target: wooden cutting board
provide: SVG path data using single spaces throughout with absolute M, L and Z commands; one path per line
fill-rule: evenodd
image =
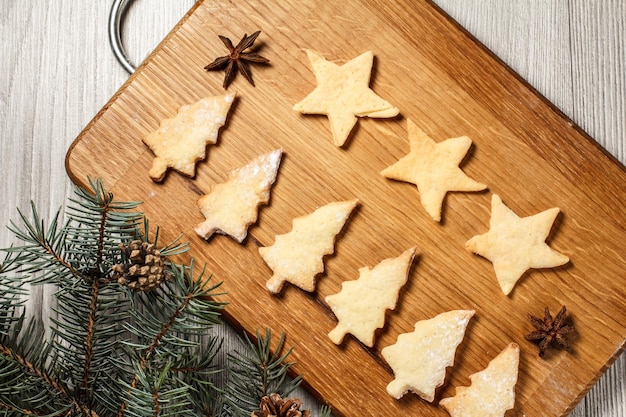
M 191 244 L 190 256 L 207 266 L 228 293 L 227 319 L 249 332 L 269 328 L 276 334 L 285 331 L 306 386 L 340 416 L 448 415 L 437 404 L 440 399 L 454 394 L 455 386 L 469 385 L 469 375 L 482 369 L 511 340 L 521 345 L 521 361 L 515 408 L 506 416 L 560 416 L 568 413 L 624 348 L 626 333 L 626 171 L 590 138 L 429 1 L 396 0 L 381 7 L 378 1 L 327 2 L 322 0 L 241 2 L 215 0 L 199 2 L 83 131 L 68 152 L 66 163 L 71 180 L 84 187 L 88 176 L 101 178 L 119 200 L 143 200 L 142 209 L 168 240 L 183 232 Z M 208 160 L 199 163 L 193 180 L 171 171 L 163 183 L 153 183 L 147 175 L 153 156 L 140 139 L 183 105 L 222 92 L 222 73 L 207 73 L 202 67 L 226 51 L 217 34 L 234 40 L 260 29 L 259 52 L 271 60 L 271 66 L 253 66 L 254 88 L 239 75 L 229 89 L 239 94 L 216 146 L 210 146 Z M 491 193 L 497 193 L 517 215 L 528 216 L 555 206 L 562 209 L 548 241 L 551 247 L 569 256 L 572 262 L 561 268 L 529 271 L 508 297 L 500 291 L 490 262 L 463 249 L 465 240 L 488 229 Z M 291 108 L 316 86 L 304 49 L 319 50 L 330 60 L 341 64 L 370 49 L 376 55 L 371 85 L 375 92 L 402 110 L 396 119 L 362 119 L 344 148 L 333 146 L 327 117 L 299 115 Z M 381 348 L 394 343 L 400 333 L 412 331 L 415 322 L 452 309 L 473 309 L 477 312 L 457 353 L 456 361 L 432 405 L 409 393 L 398 402 L 385 392 L 393 374 L 380 355 Z M 272 245 L 275 236 L 290 231 L 292 219 L 329 202 L 357 198 L 361 201 L 337 242 L 335 254 L 326 258 L 326 267 L 312 295 L 287 285 L 280 296 L 269 295 L 264 283 L 272 274 L 259 255 L 258 247 Z M 374 265 L 415 245 L 418 253 L 395 311 L 387 314 L 386 328 L 378 332 L 375 347 L 367 348 L 349 336 L 337 347 L 326 336 L 337 322 L 323 298 L 340 290 L 342 281 L 357 279 L 359 267 Z M 441 224 L 432 221 L 421 207 L 416 186 L 384 178 L 378 173 L 408 153 L 407 119 L 411 119 L 437 141 L 468 134 L 475 143 L 461 168 L 471 177 L 490 186 L 482 193 L 451 193 L 446 197 Z M 261 208 L 259 219 L 242 245 L 221 234 L 207 242 L 197 237 L 192 228 L 203 219 L 195 202 L 213 184 L 224 181 L 228 172 L 280 146 L 285 152 L 269 205 Z M 542 315 L 546 305 L 555 313 L 564 304 L 576 329 L 570 353 L 556 349 L 538 359 L 536 346 L 522 337 L 532 329 L 526 314 Z

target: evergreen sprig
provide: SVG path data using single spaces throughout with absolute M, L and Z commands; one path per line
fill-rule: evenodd
M 296 364 L 287 360 L 294 349 L 285 347 L 285 334 L 281 333 L 275 348 L 272 350 L 272 332 L 266 328 L 264 336 L 257 330 L 254 340 L 244 334 L 242 342 L 245 349 L 228 354 L 231 365 L 228 370 L 229 380 L 228 384 L 230 388 L 226 397 L 226 416 L 241 417 L 249 417 L 253 411 L 257 410 L 262 398 L 275 393 L 286 399 L 302 382 L 302 377 L 299 375 L 293 378 L 289 378 L 290 369 Z M 330 408 L 322 407 L 319 417 L 326 417 L 330 415 Z
M 243 340 L 244 349 L 229 354 L 229 358 L 232 365 L 229 369 L 229 382 L 231 395 L 227 396 L 227 403 L 233 416 L 248 416 L 257 409 L 262 397 L 271 393 L 278 393 L 285 397 L 294 390 L 300 382 L 299 377 L 292 380 L 287 379 L 288 370 L 294 365 L 286 360 L 291 353 L 291 348 L 283 353 L 285 337 L 282 333 L 275 350 L 271 350 L 272 335 L 270 330 L 266 329 L 265 336 L 256 331 L 256 342 L 253 342 L 245 333 Z
M 201 386 L 205 389 L 218 392 L 210 377 L 221 370 L 212 365 L 221 343 L 217 338 L 204 338 L 207 328 L 219 323 L 219 312 L 225 304 L 213 300 L 224 293 L 217 292 L 220 284 L 212 284 L 203 269 L 198 276 L 194 276 L 194 261 L 187 267 L 177 265 L 172 268 L 173 279 L 156 290 L 148 292 L 131 292 L 129 296 L 131 307 L 129 312 L 131 320 L 126 322 L 124 327 L 134 337 L 124 342 L 125 354 L 119 357 L 120 370 L 133 368 L 134 374 L 124 385 L 127 392 L 127 398 L 118 411 L 118 415 L 128 412 L 132 415 L 139 414 L 136 409 L 146 410 L 148 405 L 138 400 L 137 389 L 151 390 L 153 416 L 161 412 L 171 416 L 190 412 L 193 402 L 173 400 L 181 395 L 188 397 L 197 391 L 195 387 Z
M 216 342 L 201 343 L 202 333 L 215 324 L 224 303 L 213 301 L 220 293 L 204 271 L 194 276 L 193 265 L 184 266 L 166 262 L 166 268 L 173 278 L 153 292 L 135 292 L 118 284 L 112 273 L 112 266 L 123 261 L 120 246 L 136 239 L 157 244 L 158 228 L 151 240 L 149 225 L 141 213 L 134 211 L 139 203 L 115 201 L 112 194 L 106 191 L 101 181 L 90 181 L 91 191 L 78 190 L 74 205 L 67 210 L 68 223 L 60 225 L 60 210 L 47 225 L 31 203 L 30 217 L 19 211 L 21 223 L 12 222 L 8 228 L 24 243 L 4 250 L 7 254 L 0 270 L 1 297 L 0 330 L 0 410 L 8 415 L 84 415 L 89 417 L 124 415 L 172 415 L 195 412 L 194 404 L 187 400 L 200 385 L 207 390 L 217 390 L 207 381 L 215 370 L 211 365 L 219 346 Z M 56 310 L 49 333 L 38 320 L 26 323 L 22 299 L 26 283 L 33 285 L 55 285 Z M 188 247 L 175 241 L 162 248 L 163 256 L 182 253 Z
M 137 210 L 139 202 L 117 202 L 99 180 L 89 180 L 91 190 L 78 189 L 67 210 L 67 222 L 61 226 L 61 210 L 56 213 L 49 224 L 42 220 L 32 202 L 29 216 L 19 211 L 20 223 L 11 222 L 9 228 L 21 243 L 2 250 L 5 254 L 0 267 L 0 416 L 84 416 L 88 417 L 129 416 L 247 416 L 258 407 L 261 397 L 273 392 L 288 395 L 301 381 L 300 377 L 290 380 L 287 373 L 294 363 L 286 361 L 292 349 L 284 349 L 284 335 L 279 339 L 276 350 L 271 350 L 271 333 L 257 334 L 256 343 L 245 337 L 245 350 L 227 356 L 234 365 L 228 370 L 229 382 L 226 387 L 218 387 L 215 382 L 222 369 L 215 365 L 223 340 L 208 335 L 207 329 L 220 323 L 220 313 L 226 304 L 216 300 L 224 294 L 204 268 L 197 269 L 193 260 L 187 265 L 174 264 L 167 257 L 185 252 L 189 245 L 180 243 L 180 237 L 159 248 L 169 279 L 151 291 L 138 291 L 119 284 L 114 267 L 129 261 L 122 248 L 138 240 L 158 247 L 159 228 L 152 233 L 147 219 Z M 27 318 L 24 301 L 27 285 L 53 285 L 56 302 L 50 328 L 46 330 L 40 318 Z
M 16 263 L 16 256 L 12 253 L 7 253 L 0 265 L 0 306 L 2 306 L 2 310 L 0 310 L 0 337 L 7 336 L 15 330 L 14 327 L 17 323 L 21 323 L 23 319 L 21 312 L 24 302 L 23 297 L 26 293 L 21 280 L 12 279 L 7 274 L 17 268 Z

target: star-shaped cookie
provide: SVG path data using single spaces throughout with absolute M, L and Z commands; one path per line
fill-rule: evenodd
M 466 136 L 448 139 L 438 144 L 408 118 L 407 120 L 408 135 L 410 143 L 410 153 L 394 164 L 383 170 L 381 174 L 388 178 L 413 183 L 417 185 L 422 205 L 428 214 L 437 222 L 441 221 L 441 211 L 445 195 L 450 191 L 474 192 L 484 190 L 487 186 L 468 177 L 459 167 L 472 143 L 471 139 Z
M 497 279 L 504 294 L 508 295 L 522 275 L 531 268 L 550 268 L 563 265 L 570 261 L 568 257 L 552 249 L 545 243 L 554 222 L 559 212 L 559 208 L 552 208 L 531 216 L 521 218 L 503 203 L 500 197 L 494 193 L 491 203 L 490 229 L 487 233 L 475 236 L 466 242 L 465 247 L 470 251 L 486 258 L 492 262 Z
M 376 94 L 369 86 L 371 72 L 373 64 L 373 53 L 369 51 L 364 53 L 341 66 L 327 60 L 317 52 L 306 50 L 307 54 L 317 81 L 317 87 L 301 101 L 294 105 L 293 109 L 304 114 L 322 114 L 328 116 L 335 146 L 342 147 L 349 136 L 359 117 L 382 118 L 390 118 L 399 114 L 399 110 Z

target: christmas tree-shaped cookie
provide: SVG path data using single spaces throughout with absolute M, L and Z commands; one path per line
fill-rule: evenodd
M 467 387 L 457 387 L 455 397 L 443 398 L 439 404 L 453 417 L 503 417 L 506 411 L 514 407 L 515 401 L 515 386 L 518 378 L 519 358 L 519 346 L 515 343 L 511 343 L 491 361 L 485 369 L 470 376 L 471 386 Z
M 470 319 L 474 314 L 474 310 L 455 310 L 440 314 L 431 319 L 418 321 L 413 332 L 399 335 L 396 343 L 383 349 L 380 353 L 393 370 L 395 379 L 388 384 L 387 391 L 390 395 L 398 399 L 402 397 L 406 392 L 411 391 L 415 393 L 425 400 L 430 402 L 434 401 L 435 389 L 443 384 L 446 374 L 446 368 L 453 365 L 457 347 L 463 340 L 466 328 Z
M 270 196 L 270 189 L 275 181 L 282 154 L 282 148 L 258 157 L 246 165 L 231 172 L 226 182 L 216 185 L 205 195 L 198 200 L 198 205 L 206 220 L 195 227 L 195 232 L 204 239 L 209 239 L 215 232 L 229 235 L 239 242 L 243 241 L 247 234 L 248 226 L 257 220 L 259 205 L 268 203 Z
M 267 281 L 266 285 L 271 294 L 280 292 L 285 281 L 290 282 L 308 292 L 314 291 L 316 275 L 324 270 L 323 256 L 334 253 L 335 236 L 341 231 L 351 212 L 359 201 L 355 199 L 350 201 L 333 202 L 319 208 L 312 213 L 308 215 L 294 219 L 292 230 L 286 234 L 276 236 L 274 245 L 259 248 L 259 252 L 267 264 L 273 271 L 274 275 Z
M 194 103 L 180 107 L 176 116 L 161 121 L 160 127 L 143 138 L 143 142 L 151 149 L 155 156 L 149 175 L 154 181 L 162 181 L 166 175 L 167 169 L 171 168 L 191 178 L 195 175 L 195 165 L 197 161 L 205 159 L 207 145 L 217 143 L 219 129 L 224 125 L 235 94 L 231 93 L 218 96 L 204 98 Z
M 396 258 L 385 259 L 372 269 L 365 267 L 359 269 L 359 279 L 343 282 L 341 292 L 327 296 L 325 300 L 333 311 L 338 320 L 338 324 L 329 334 L 329 338 L 336 344 L 340 344 L 346 333 L 350 333 L 367 346 L 373 347 L 375 330 L 384 326 L 386 310 L 395 308 L 400 289 L 406 283 L 410 266 L 415 254 L 415 248 L 410 248 Z

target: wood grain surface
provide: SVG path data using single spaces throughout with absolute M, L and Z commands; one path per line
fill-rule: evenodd
M 72 196 L 74 188 L 65 171 L 63 164 L 68 147 L 84 127 L 127 79 L 127 73 L 117 64 L 108 44 L 106 24 L 112 1 L 77 2 L 69 0 L 42 3 L 35 0 L 5 0 L 0 3 L 0 155 L 0 197 L 0 219 L 3 225 L 18 218 L 16 208 L 27 209 L 31 199 L 47 219 Z M 626 163 L 626 72 L 624 68 L 626 37 L 626 3 L 619 1 L 592 2 L 573 0 L 503 2 L 499 0 L 435 0 L 437 4 L 587 132 L 605 149 L 621 161 Z M 132 62 L 139 63 L 161 40 L 193 4 L 193 0 L 162 1 L 154 0 L 133 0 L 124 18 L 123 41 Z M 622 354 L 572 412 L 573 417 L 626 417 L 626 355 Z M 41 317 L 45 322 L 54 317 L 53 287 L 34 287 L 25 301 L 27 314 Z M 224 338 L 224 352 L 239 348 L 237 332 L 226 325 L 213 328 L 210 332 Z M 4 247 L 14 243 L 14 237 L 3 226 L 0 230 L 0 245 Z M 295 394 L 304 398 L 306 406 L 316 415 L 316 403 L 300 390 Z M 360 409 L 357 413 L 367 415 L 367 410 Z
M 452 394 L 456 385 L 468 385 L 468 375 L 482 368 L 510 340 L 523 346 L 516 407 L 510 415 L 566 415 L 622 350 L 626 335 L 624 303 L 625 174 L 624 168 L 562 114 L 431 4 L 395 2 L 383 9 L 365 1 L 339 6 L 309 0 L 295 8 L 288 3 L 243 5 L 224 2 L 201 2 L 157 49 L 84 130 L 68 152 L 67 167 L 72 180 L 83 185 L 87 175 L 101 177 L 119 198 L 144 201 L 142 209 L 172 237 L 183 231 L 192 243 L 192 255 L 206 263 L 235 302 L 228 309 L 229 320 L 249 331 L 265 327 L 286 331 L 296 348 L 294 356 L 310 390 L 333 407 L 336 415 L 353 415 L 365 408 L 370 415 L 446 415 L 441 409 L 409 395 L 396 402 L 384 392 L 392 374 L 380 356 L 381 348 L 394 342 L 398 334 L 411 330 L 414 322 L 453 308 L 472 308 L 478 312 L 438 398 Z M 233 87 L 239 96 L 225 130 L 192 180 L 171 172 L 163 184 L 154 184 L 146 174 L 153 158 L 140 139 L 183 104 L 221 92 L 221 75 L 202 71 L 208 60 L 224 52 L 215 34 L 237 37 L 260 28 L 263 54 L 273 62 L 269 68 L 254 67 L 256 89 L 238 79 Z M 303 48 L 319 50 L 339 64 L 371 48 L 376 57 L 372 88 L 401 109 L 402 117 L 392 120 L 361 120 L 349 143 L 342 149 L 332 146 L 326 118 L 295 115 L 290 107 L 315 87 Z M 549 243 L 573 260 L 567 267 L 528 273 L 509 298 L 500 294 L 490 263 L 463 250 L 464 241 L 488 227 L 490 193 L 497 193 L 519 215 L 530 215 L 557 205 L 563 210 Z M 271 244 L 275 235 L 289 231 L 292 219 L 330 201 L 358 197 L 362 204 L 341 236 L 313 295 L 289 287 L 278 297 L 269 295 L 263 284 L 271 274 L 258 255 L 257 247 Z M 357 269 L 395 255 L 416 244 L 420 254 L 400 301 L 371 350 L 349 338 L 338 348 L 325 335 L 334 325 L 334 318 L 322 299 L 339 290 L 342 281 L 356 278 Z M 491 191 L 478 194 L 449 194 L 444 209 L 444 221 L 438 225 L 422 212 L 415 186 L 386 180 L 378 173 L 407 152 L 406 118 L 410 118 L 437 140 L 463 135 L 471 136 L 475 145 L 462 167 L 472 177 L 488 184 Z M 283 147 L 285 155 L 269 206 L 261 210 L 260 219 L 243 246 L 221 235 L 206 243 L 193 235 L 193 226 L 202 219 L 194 202 L 210 185 L 223 180 L 228 171 L 275 147 Z M 536 347 L 522 340 L 529 329 L 526 313 L 540 314 L 546 304 L 555 310 L 565 303 L 578 330 L 571 354 L 558 351 L 541 360 L 536 357 Z

